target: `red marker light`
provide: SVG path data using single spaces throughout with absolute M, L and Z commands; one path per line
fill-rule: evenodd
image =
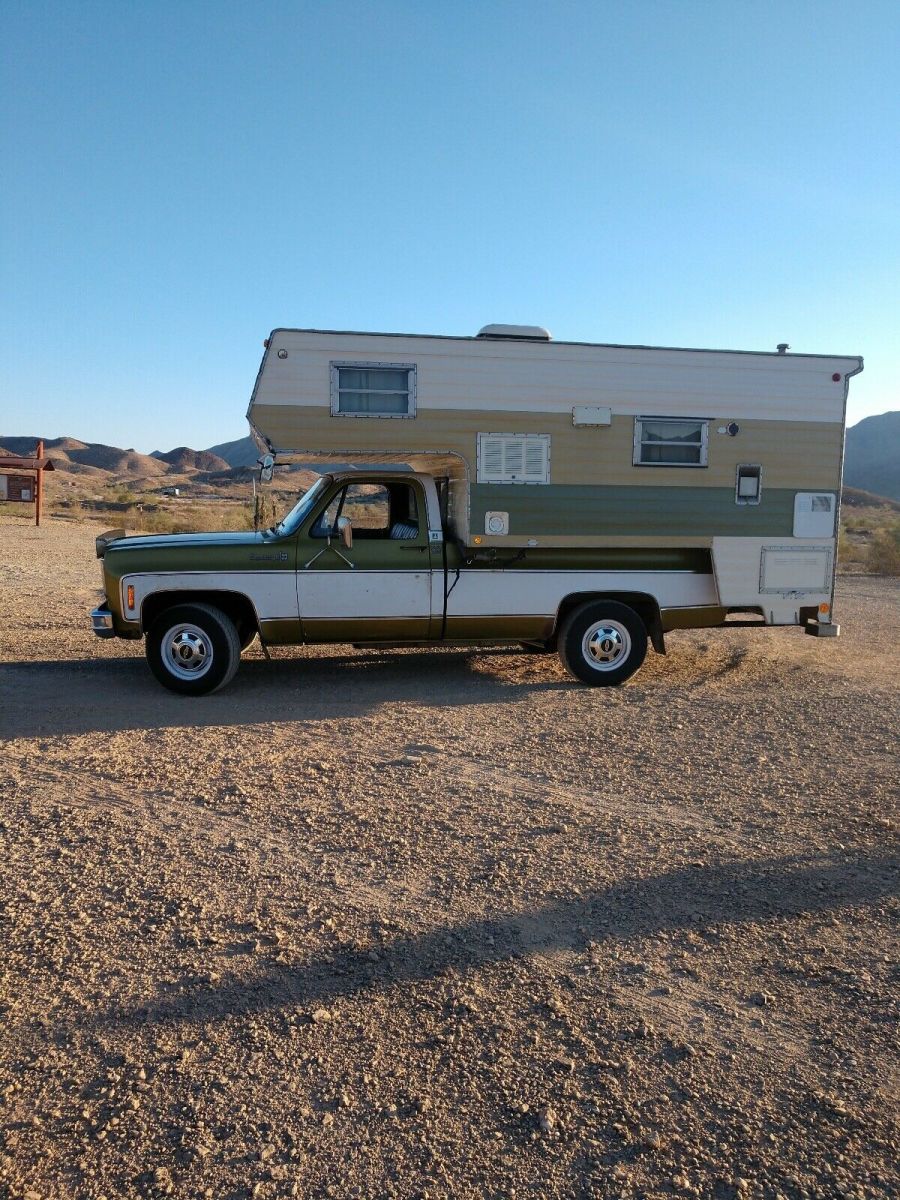
M 840 373 L 833 373 L 832 378 L 833 382 L 838 382 L 842 379 Z

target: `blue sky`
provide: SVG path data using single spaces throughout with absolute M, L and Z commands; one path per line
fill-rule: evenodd
M 851 383 L 850 420 L 900 407 L 900 10 L 896 2 L 552 2 L 211 3 L 71 2 L 0 5 L 0 434 L 68 435 L 145 450 L 210 444 L 245 434 L 244 414 L 267 332 L 278 325 L 468 334 L 488 322 L 539 323 L 566 340 L 761 349 L 787 340 L 795 351 L 863 353 L 867 371 Z

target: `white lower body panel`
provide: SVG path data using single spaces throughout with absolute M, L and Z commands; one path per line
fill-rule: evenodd
M 249 597 L 260 620 L 298 619 L 296 573 L 292 570 L 275 571 L 209 571 L 187 572 L 154 572 L 126 575 L 121 579 L 122 611 L 126 619 L 137 620 L 144 601 L 149 594 L 172 591 L 185 592 L 219 590 Z M 133 585 L 135 589 L 135 603 L 132 609 L 127 608 L 127 585 Z
M 833 593 L 835 539 L 779 538 L 741 538 L 715 537 L 712 543 L 712 558 L 720 605 L 727 607 L 760 607 L 768 625 L 799 624 L 799 609 L 826 603 L 830 606 Z
M 653 596 L 661 608 L 697 607 L 718 604 L 713 576 L 690 572 L 668 571 L 605 572 L 545 570 L 463 570 L 449 597 L 447 613 L 449 617 L 491 615 L 555 615 L 563 599 L 574 593 L 629 592 Z
M 300 615 L 303 620 L 325 620 L 385 618 L 431 618 L 432 570 L 399 570 L 383 571 L 361 569 L 336 571 L 309 569 L 297 573 L 297 593 Z

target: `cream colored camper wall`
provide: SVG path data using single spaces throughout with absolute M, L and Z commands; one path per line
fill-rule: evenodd
M 713 417 L 710 423 L 708 468 L 669 468 L 632 465 L 634 421 L 630 416 L 614 416 L 610 427 L 573 427 L 570 414 L 481 411 L 431 411 L 420 409 L 416 419 L 392 420 L 332 417 L 327 410 L 279 405 L 256 405 L 252 414 L 255 425 L 279 448 L 301 451 L 328 450 L 340 455 L 394 448 L 396 461 L 425 450 L 459 452 L 470 463 L 471 483 L 476 481 L 476 435 L 480 432 L 530 432 L 551 434 L 550 481 L 555 484 L 653 485 L 734 487 L 737 463 L 760 463 L 763 468 L 763 488 L 795 488 L 799 490 L 836 490 L 840 480 L 842 426 L 830 423 L 742 420 L 737 437 L 717 434 L 716 427 L 727 422 L 728 416 Z
M 605 405 L 620 414 L 690 416 L 732 420 L 812 421 L 842 423 L 846 385 L 843 377 L 860 366 L 856 358 L 755 354 L 570 344 L 356 334 L 275 330 L 251 403 L 250 419 L 267 435 L 259 410 L 273 406 L 329 409 L 331 361 L 416 364 L 419 412 L 438 410 L 499 413 L 550 412 L 570 414 L 574 405 Z M 279 349 L 287 352 L 287 358 L 278 358 Z

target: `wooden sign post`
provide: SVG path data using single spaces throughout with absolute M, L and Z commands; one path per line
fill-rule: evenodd
M 44 457 L 44 445 L 42 440 L 38 442 L 34 457 L 25 457 L 6 455 L 0 455 L 0 500 L 35 504 L 35 525 L 40 526 L 43 502 L 43 471 L 55 469 L 51 460 Z M 26 474 L 7 474 L 1 473 L 10 469 L 28 473 Z

